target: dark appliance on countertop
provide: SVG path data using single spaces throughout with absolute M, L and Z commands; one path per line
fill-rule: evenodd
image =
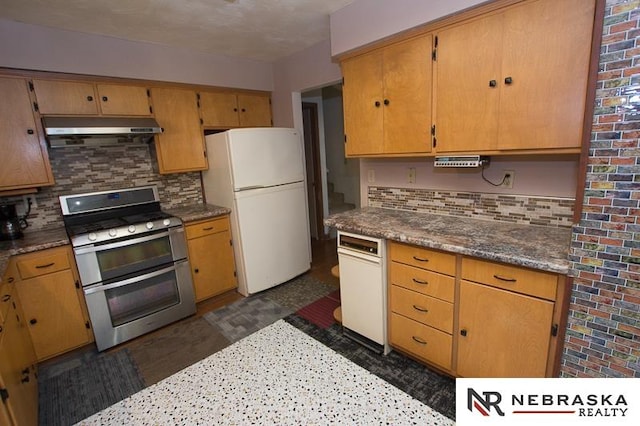
M 117 190 L 69 195 L 59 197 L 66 229 L 71 241 L 98 349 L 101 351 L 195 313 L 195 299 L 187 254 L 187 247 L 183 223 L 180 219 L 161 211 L 157 187 L 147 186 Z
M 27 214 L 23 217 L 19 217 L 16 212 L 16 204 L 4 204 L 0 206 L 0 240 L 14 240 L 23 238 L 23 230 L 29 225 L 26 221 Z

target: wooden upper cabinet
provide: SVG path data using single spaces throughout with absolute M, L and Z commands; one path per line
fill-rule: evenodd
M 388 155 L 400 155 L 423 154 L 431 151 L 432 65 L 431 60 L 432 36 L 427 34 L 388 46 L 345 60 L 341 64 L 344 79 L 343 94 L 346 142 L 345 152 L 347 156 Z
M 205 170 L 208 166 L 205 150 L 204 134 L 202 129 L 198 107 L 198 100 L 196 92 L 192 90 L 162 87 L 150 89 L 154 107 L 155 118 L 163 129 L 163 133 L 156 136 L 156 147 L 160 174 Z
M 250 127 L 272 127 L 271 106 L 269 94 L 259 94 L 220 92 L 200 92 L 200 108 L 204 127 L 225 128 Z
M 538 0 L 517 5 L 499 13 L 448 28 L 437 34 L 436 126 L 437 152 L 513 150 L 573 149 L 577 152 L 581 145 L 595 5 L 595 1 L 571 0 L 562 1 Z
M 43 115 L 116 115 L 125 116 L 132 115 L 147 116 L 151 115 L 148 93 L 146 87 L 114 84 L 96 84 L 89 82 L 80 82 L 34 79 L 33 84 L 36 95 L 39 113 Z
M 0 150 L 3 156 L 3 164 L 0 168 L 0 191 L 47 186 L 53 185 L 54 181 L 44 140 L 39 135 L 39 128 L 36 124 L 32 103 L 30 98 L 28 82 L 21 78 L 1 77 L 0 82 L 0 133 Z

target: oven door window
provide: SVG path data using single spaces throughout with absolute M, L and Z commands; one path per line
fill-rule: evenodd
M 142 242 L 102 251 L 97 251 L 96 254 L 101 273 L 102 279 L 105 280 L 125 275 L 172 262 L 173 258 L 171 250 L 170 238 L 167 235 L 153 240 Z
M 105 295 L 113 326 L 116 327 L 170 307 L 180 302 L 176 273 L 173 270 L 166 273 L 119 287 L 106 290 Z

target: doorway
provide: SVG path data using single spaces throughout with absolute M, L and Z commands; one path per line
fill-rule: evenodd
M 303 102 L 302 105 L 305 155 L 307 182 L 307 187 L 310 229 L 311 237 L 317 240 L 324 239 L 326 236 L 324 232 L 323 219 L 323 190 L 319 143 L 318 108 L 317 103 Z

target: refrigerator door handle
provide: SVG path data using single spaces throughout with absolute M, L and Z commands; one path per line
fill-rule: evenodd
M 249 186 L 238 188 L 237 187 L 236 191 L 241 191 L 250 190 L 267 188 L 269 186 L 259 185 L 255 185 L 253 186 Z

